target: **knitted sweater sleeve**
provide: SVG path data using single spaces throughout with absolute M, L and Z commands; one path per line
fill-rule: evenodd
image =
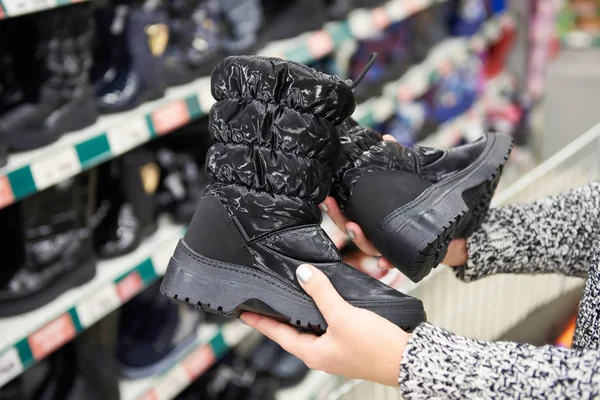
M 523 273 L 527 274 L 546 273 L 559 273 L 571 276 L 585 277 L 588 272 L 598 228 L 600 213 L 600 182 L 594 182 L 585 186 L 566 191 L 556 196 L 542 199 L 530 203 L 509 205 L 491 209 L 485 223 L 467 240 L 468 252 L 468 261 L 466 265 L 456 268 L 455 272 L 459 278 L 465 281 L 471 281 L 497 273 Z
M 405 400 L 420 399 L 552 399 L 558 398 L 587 399 L 600 396 L 600 350 L 574 350 L 549 346 L 537 347 L 531 345 L 505 342 L 486 342 L 464 338 L 424 322 L 413 333 L 404 353 L 399 376 L 400 392 Z

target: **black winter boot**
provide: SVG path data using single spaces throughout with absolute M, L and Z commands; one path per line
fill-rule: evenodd
M 89 7 L 83 5 L 40 14 L 35 19 L 35 27 L 38 32 L 38 44 L 37 55 L 42 68 L 39 74 L 40 80 L 40 88 L 36 98 L 15 108 L 0 118 L 0 136 L 6 137 L 10 150 L 21 151 L 37 148 L 53 142 L 66 132 L 81 129 L 94 123 L 97 117 L 97 112 L 94 101 L 93 91 L 89 83 L 89 73 L 92 63 L 91 53 L 92 27 Z
M 331 165 L 339 150 L 339 141 L 335 125 L 347 118 L 354 109 L 354 99 L 350 88 L 345 82 L 302 65 L 273 58 L 241 56 L 230 57 L 219 63 L 212 74 L 212 94 L 217 100 L 210 113 L 210 129 L 216 143 L 207 153 L 207 170 L 212 183 L 201 200 L 184 238 L 180 241 L 170 262 L 161 286 L 161 293 L 210 312 L 237 317 L 244 311 L 252 311 L 288 322 L 302 330 L 320 333 L 326 329 L 327 323 L 310 297 L 305 294 L 295 277 L 295 270 L 302 263 L 313 264 L 327 275 L 341 296 L 355 306 L 371 310 L 407 330 L 411 330 L 426 318 L 422 303 L 391 288 L 342 262 L 340 254 L 320 226 L 321 214 L 318 206 L 328 194 L 332 180 Z
M 219 42 L 220 18 L 219 4 L 217 0 L 206 0 L 199 2 L 195 0 L 171 0 L 169 4 L 170 28 L 171 35 L 165 58 L 165 78 L 167 85 L 172 86 L 185 84 L 201 76 L 208 75 L 221 58 Z
M 84 174 L 39 193 L 1 211 L 0 216 L 4 233 L 0 235 L 6 255 L 0 273 L 0 317 L 9 316 L 31 311 L 49 302 L 67 290 L 84 284 L 95 276 L 95 258 L 89 222 L 93 202 L 91 191 L 95 181 L 88 179 L 89 175 Z
M 441 150 L 423 147 L 408 148 L 392 141 L 383 141 L 380 134 L 368 128 L 359 126 L 353 120 L 347 120 L 339 128 L 342 145 L 332 194 L 349 219 L 359 224 L 381 253 L 414 282 L 419 281 L 444 259 L 450 241 L 456 237 L 467 237 L 480 226 L 489 208 L 491 200 L 512 146 L 512 137 L 499 133 L 490 133 L 476 142 L 449 150 Z
M 156 205 L 153 197 L 158 187 L 160 180 L 160 169 L 152 152 L 142 148 L 128 153 L 117 160 L 99 167 L 98 203 L 99 207 L 96 215 L 101 221 L 95 230 L 94 238 L 96 251 L 101 258 L 111 258 L 132 252 L 139 246 L 143 239 L 155 232 L 157 228 L 157 216 Z
M 106 58 L 97 69 L 95 87 L 98 108 L 101 113 L 114 113 L 130 110 L 147 101 L 158 99 L 164 95 L 165 87 L 164 55 L 169 39 L 168 17 L 166 12 L 159 2 L 151 0 L 140 2 L 123 1 L 117 7 L 98 13 L 99 36 L 107 49 L 103 50 Z

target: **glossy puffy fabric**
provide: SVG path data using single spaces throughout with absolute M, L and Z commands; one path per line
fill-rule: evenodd
M 337 127 L 341 143 L 341 149 L 335 167 L 335 178 L 332 193 L 343 212 L 345 209 L 357 183 L 364 174 L 369 172 L 399 170 L 418 173 L 417 158 L 421 155 L 419 149 L 414 150 L 393 141 L 384 141 L 382 135 L 367 127 L 360 126 L 354 121 L 349 119 Z
M 332 165 L 338 154 L 340 145 L 335 127 L 353 111 L 355 104 L 351 89 L 343 80 L 322 73 L 303 65 L 277 59 L 252 56 L 228 57 L 219 63 L 212 73 L 212 94 L 218 102 L 211 108 L 209 124 L 215 143 L 207 152 L 207 172 L 213 183 L 207 188 L 206 195 L 215 195 L 238 220 L 250 239 L 275 230 L 300 224 L 316 223 L 321 219 L 317 205 L 327 196 L 332 180 Z

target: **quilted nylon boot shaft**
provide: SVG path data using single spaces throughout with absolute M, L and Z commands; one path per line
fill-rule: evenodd
M 207 153 L 207 172 L 213 182 L 208 188 L 206 194 L 216 196 L 238 220 L 250 239 L 285 227 L 320 222 L 320 212 L 317 206 L 328 194 L 332 179 L 332 164 L 340 148 L 335 126 L 354 110 L 354 101 L 351 89 L 338 78 L 323 74 L 305 66 L 280 60 L 251 57 L 226 58 L 214 70 L 212 76 L 212 93 L 217 102 L 210 111 L 210 129 L 215 142 Z

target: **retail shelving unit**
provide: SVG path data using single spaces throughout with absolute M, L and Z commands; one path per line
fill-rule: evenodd
M 385 85 L 383 95 L 379 97 L 370 99 L 357 106 L 354 116 L 361 124 L 370 125 L 384 121 L 391 117 L 400 104 L 410 102 L 426 92 L 432 84 L 461 64 L 472 54 L 483 51 L 498 40 L 504 27 L 514 27 L 514 21 L 509 14 L 493 17 L 485 23 L 478 34 L 468 38 L 453 38 L 445 40 L 434 48 L 423 62 L 414 66 L 398 80 Z
M 0 0 L 0 19 L 4 19 L 51 9 L 68 5 L 90 1 L 88 0 Z
M 166 219 L 161 221 L 159 231 L 132 253 L 113 260 L 103 261 L 98 264 L 96 278 L 87 284 L 67 292 L 49 304 L 35 311 L 17 317 L 0 319 L 0 332 L 6 332 L 0 339 L 0 386 L 52 352 L 162 276 L 174 247 L 184 231 L 184 227 L 170 223 Z M 9 171 L 6 176 L 0 176 L 0 205 L 4 205 L 68 178 L 105 160 L 112 158 L 205 114 L 215 100 L 211 98 L 208 78 L 202 78 L 192 84 L 172 89 L 165 99 L 144 105 L 133 111 L 101 119 L 97 124 L 82 131 L 70 134 L 51 146 L 12 157 L 11 162 L 2 172 Z M 437 55 L 412 68 L 410 72 L 411 76 L 439 76 L 439 65 L 451 65 L 453 60 L 461 60 L 479 39 L 449 39 L 435 49 Z M 492 43 L 498 34 L 499 26 L 506 17 L 488 21 L 478 36 L 485 39 L 484 46 Z M 427 87 L 403 78 L 392 87 L 406 88 L 415 95 Z M 2 193 L 12 192 L 11 187 L 19 188 L 25 181 L 29 182 L 29 193 L 21 189 L 20 196 L 3 197 Z M 366 124 L 374 120 L 359 116 L 359 120 Z M 14 168 L 19 162 L 26 166 Z M 432 77 L 426 85 L 435 81 Z M 339 235 L 338 242 L 345 240 Z M 21 175 L 29 175 L 25 180 Z M 367 108 L 361 105 L 358 110 Z
M 210 367 L 229 350 L 237 345 L 247 336 L 251 329 L 236 320 L 221 326 L 211 325 L 202 325 L 198 331 L 197 338 L 171 367 L 167 369 L 164 373 L 143 379 L 120 381 L 121 400 L 168 400 L 174 398 Z
M 10 156 L 8 165 L 0 170 L 0 208 L 4 207 L 106 161 L 187 124 L 191 121 L 207 115 L 214 101 L 211 94 L 209 77 L 203 77 L 189 84 L 169 89 L 165 97 L 157 101 L 146 103 L 131 111 L 100 118 L 96 124 L 76 132 L 68 134 L 55 143 L 36 150 Z M 322 30 L 306 33 L 292 39 L 275 42 L 266 46 L 260 53 L 264 55 L 276 56 L 304 63 L 309 63 L 335 50 L 339 44 L 350 38 L 361 38 L 376 34 L 391 24 L 443 0 L 393 0 L 378 8 L 354 10 L 347 20 L 328 23 Z

